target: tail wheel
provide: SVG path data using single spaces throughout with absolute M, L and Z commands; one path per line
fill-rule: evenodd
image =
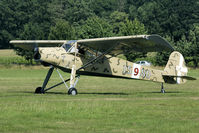
M 77 95 L 77 89 L 75 88 L 70 88 L 68 91 L 68 95 Z

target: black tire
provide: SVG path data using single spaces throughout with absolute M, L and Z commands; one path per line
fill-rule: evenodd
M 43 87 L 37 87 L 35 91 L 36 94 L 40 94 L 44 93 L 44 89 L 41 88 Z
M 70 88 L 68 91 L 68 95 L 77 95 L 77 89 L 75 88 Z

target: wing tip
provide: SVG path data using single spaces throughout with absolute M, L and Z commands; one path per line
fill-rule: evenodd
M 171 51 L 171 52 L 175 50 L 169 42 L 164 38 L 157 34 L 151 34 L 153 35 L 149 35 L 148 38 L 150 40 L 157 41 L 161 46 L 162 44 L 163 48 L 164 46 L 166 51 Z

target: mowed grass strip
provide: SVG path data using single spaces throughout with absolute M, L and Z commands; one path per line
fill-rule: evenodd
M 0 50 L 0 65 L 3 65 L 7 67 L 11 67 L 8 65 L 17 64 L 24 64 L 28 65 L 30 63 L 26 60 L 24 59 L 26 58 L 17 55 L 15 51 L 11 49 L 2 49 L 4 50 Z
M 81 76 L 77 87 L 79 94 L 76 96 L 71 96 L 67 95 L 67 90 L 64 85 L 62 85 L 44 94 L 34 94 L 34 91 L 37 86 L 41 86 L 48 70 L 43 68 L 25 67 L 24 69 L 15 67 L 11 69 L 1 68 L 0 71 L 0 132 L 61 132 L 74 132 L 78 133 L 91 132 L 89 133 L 98 132 L 159 132 L 163 133 L 174 132 L 199 132 L 199 85 L 198 80 L 190 81 L 183 85 L 171 85 L 165 84 L 166 92 L 168 93 L 163 94 L 159 93 L 161 85 L 162 84 L 145 81 L 96 77 L 88 76 Z M 61 81 L 56 72 L 54 72 L 48 86 L 49 86 Z M 189 74 L 190 76 L 199 77 L 199 70 L 191 70 Z M 62 73 L 65 77 L 69 77 L 70 74 Z
M 18 56 L 14 50 L 12 49 L 1 49 L 0 52 L 0 57 L 19 57 L 21 56 Z

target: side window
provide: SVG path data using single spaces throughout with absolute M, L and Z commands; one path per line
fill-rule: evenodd
M 82 48 L 80 48 L 78 49 L 80 54 L 85 55 L 85 50 Z
M 95 55 L 91 53 L 91 52 L 87 50 L 85 53 L 85 58 L 90 59 L 96 58 L 95 57 Z

